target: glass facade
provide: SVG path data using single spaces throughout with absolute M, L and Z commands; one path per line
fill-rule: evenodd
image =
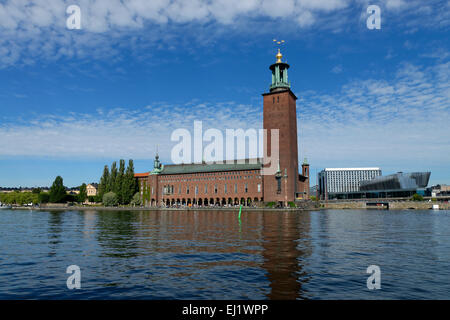
M 365 181 L 361 182 L 360 191 L 383 191 L 406 190 L 415 190 L 419 188 L 423 188 L 427 187 L 431 173 L 432 172 L 425 172 L 403 173 L 399 172 L 399 173 L 391 175 L 386 176 L 378 177 L 369 181 Z

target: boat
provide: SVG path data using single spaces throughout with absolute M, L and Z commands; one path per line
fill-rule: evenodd
M 0 206 L 0 210 L 5 209 L 11 209 L 11 206 L 2 206 L 4 205 Z

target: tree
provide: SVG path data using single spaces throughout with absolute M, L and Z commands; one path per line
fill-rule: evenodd
M 50 191 L 49 202 L 54 203 L 60 203 L 64 201 L 66 197 L 66 189 L 63 184 L 63 179 L 61 176 L 57 176 L 50 189 Z
M 48 203 L 49 201 L 50 197 L 49 193 L 45 192 L 41 192 L 38 197 L 38 203 Z
M 114 161 L 111 166 L 110 175 L 110 177 L 108 181 L 108 185 L 107 189 L 109 193 L 110 191 L 115 192 L 114 187 L 115 189 L 117 177 L 118 174 L 117 165 L 116 161 Z
M 103 204 L 106 206 L 115 206 L 118 204 L 118 200 L 117 195 L 113 192 L 107 192 L 103 197 Z
M 86 187 L 87 187 L 85 183 L 83 183 L 79 188 L 80 191 L 77 197 L 78 202 L 83 203 L 87 198 L 87 191 Z
M 141 201 L 140 196 L 138 191 L 133 197 L 131 201 L 131 204 L 134 205 L 139 205 L 137 206 L 141 205 Z
M 136 189 L 136 181 L 134 175 L 134 167 L 133 160 L 130 159 L 127 168 L 123 181 L 122 186 L 122 190 L 123 204 L 129 204 L 137 190 Z
M 413 195 L 412 198 L 413 201 L 423 201 L 423 196 L 416 193 L 416 194 Z
M 100 179 L 98 190 L 98 194 L 101 200 L 103 197 L 103 195 L 111 190 L 108 189 L 109 185 L 110 176 L 109 169 L 107 165 L 105 165 L 102 177 Z
M 33 188 L 32 191 L 33 194 L 37 194 L 41 193 L 42 189 L 41 191 L 41 188 Z
M 122 188 L 125 176 L 125 160 L 121 159 L 119 162 L 119 172 L 118 172 L 115 184 L 113 191 L 114 192 L 117 194 L 119 203 L 123 204 L 124 203 L 123 198 Z

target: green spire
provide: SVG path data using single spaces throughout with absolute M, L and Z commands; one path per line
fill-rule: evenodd
M 149 173 L 153 175 L 161 173 L 161 170 L 162 172 L 164 166 L 163 166 L 159 160 L 159 156 L 157 152 L 155 158 L 154 162 L 154 166 L 153 170 Z
M 282 55 L 280 51 L 280 49 L 278 49 L 278 53 L 275 58 L 277 58 L 276 63 L 270 66 L 270 70 L 272 71 L 272 82 L 270 87 L 270 91 L 277 91 L 277 90 L 290 88 L 290 84 L 288 80 L 288 71 L 289 65 L 286 63 L 282 62 Z

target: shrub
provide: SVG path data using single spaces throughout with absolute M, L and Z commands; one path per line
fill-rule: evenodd
M 277 203 L 273 202 L 268 202 L 267 204 L 266 202 L 266 207 L 273 208 L 273 206 Z
M 141 201 L 140 196 L 138 191 L 137 193 L 135 193 L 131 201 L 131 204 L 134 205 L 139 205 L 137 206 L 141 205 Z
M 295 208 L 296 206 L 294 202 L 288 202 L 289 207 L 291 208 Z
M 117 195 L 113 192 L 107 192 L 103 197 L 103 204 L 106 206 L 116 206 L 118 203 L 118 199 Z
M 315 196 L 310 196 L 310 199 L 313 201 L 318 201 L 318 198 Z
M 413 201 L 423 201 L 423 196 L 416 193 L 416 194 L 413 195 L 412 198 Z

